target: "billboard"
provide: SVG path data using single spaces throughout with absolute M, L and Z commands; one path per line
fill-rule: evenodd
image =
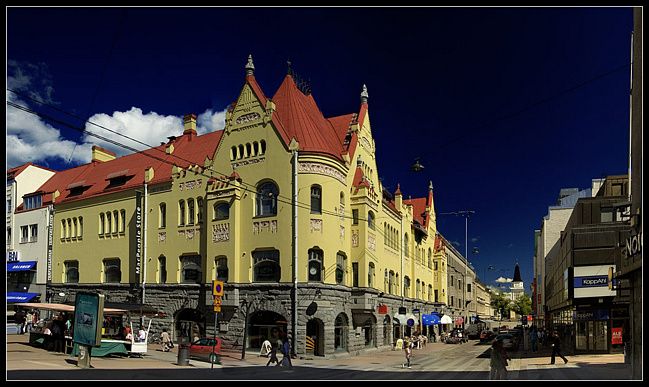
M 89 293 L 77 293 L 75 301 L 74 323 L 73 332 L 73 342 L 86 346 L 101 346 L 101 332 L 103 327 L 104 295 Z
M 611 266 L 615 272 L 615 265 L 598 265 L 596 266 L 578 266 L 574 267 L 573 284 L 574 298 L 603 297 L 612 297 L 616 295 L 616 290 L 609 290 L 608 281 L 608 273 Z

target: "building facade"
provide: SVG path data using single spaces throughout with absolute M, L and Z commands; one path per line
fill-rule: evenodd
M 257 348 L 280 332 L 289 333 L 296 353 L 307 353 L 306 336 L 313 340 L 312 354 L 325 356 L 392 345 L 397 337 L 430 330 L 421 323 L 421 316 L 442 309 L 446 304 L 446 260 L 436 248 L 437 232 L 432 183 L 424 197 L 404 200 L 400 187 L 392 194 L 380 184 L 366 88 L 362 90 L 359 110 L 346 115 L 325 119 L 308 89 L 298 86 L 297 77 L 291 70 L 271 99 L 266 96 L 254 77 L 254 65 L 249 57 L 244 84 L 235 103 L 227 111 L 225 129 L 197 137 L 195 115 L 185 115 L 183 135 L 146 151 L 118 158 L 107 151 L 95 146 L 91 163 L 58 174 L 41 188 L 45 203 L 54 205 L 55 238 L 50 287 L 56 301 L 70 301 L 77 291 L 88 290 L 104 292 L 108 303 L 143 304 L 166 315 L 153 321 L 152 331 L 168 328 L 177 337 L 181 323 L 190 322 L 197 335 L 213 334 L 216 329 L 227 346 Z M 225 280 L 225 295 L 215 328 L 211 292 L 211 280 Z
M 448 283 L 446 296 L 447 304 L 446 309 L 451 317 L 455 326 L 463 326 L 469 323 L 477 317 L 477 311 L 476 292 L 474 284 L 476 276 L 474 268 L 467 261 L 465 258 L 450 242 L 440 235 L 440 242 L 439 255 L 445 258 L 447 273 L 446 279 Z
M 622 335 L 629 330 L 628 306 L 629 300 L 628 294 L 618 294 L 609 288 L 609 269 L 615 272 L 615 267 L 620 258 L 620 250 L 617 246 L 628 236 L 629 224 L 618 204 L 627 197 L 628 177 L 622 176 L 608 176 L 595 197 L 579 199 L 560 237 L 557 255 L 546 262 L 546 274 L 545 301 L 547 306 L 546 323 L 549 328 L 558 331 L 564 340 L 567 351 L 579 353 L 603 353 L 623 351 Z
M 6 189 L 7 206 L 6 219 L 7 289 L 7 303 L 28 302 L 37 299 L 45 301 L 46 297 L 46 281 L 48 245 L 48 236 L 50 216 L 50 209 L 41 205 L 39 195 L 29 195 L 54 175 L 55 171 L 29 163 L 8 170 L 6 176 L 7 180 Z

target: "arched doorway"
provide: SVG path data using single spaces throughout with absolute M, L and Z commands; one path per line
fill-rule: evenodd
M 284 338 L 287 332 L 287 320 L 281 315 L 275 312 L 266 310 L 257 311 L 250 315 L 248 326 L 248 337 L 247 348 L 258 350 L 260 349 L 264 340 L 269 340 L 272 344 L 279 338 Z
M 391 327 L 392 323 L 390 318 L 387 314 L 384 318 L 383 323 L 383 344 L 386 345 L 391 345 L 392 342 L 391 337 Z
M 320 319 L 314 318 L 307 322 L 307 331 L 306 336 L 313 339 L 313 354 L 316 356 L 324 356 L 324 323 Z M 309 350 L 307 348 L 307 353 Z
M 343 313 L 341 313 L 335 318 L 334 333 L 335 338 L 334 343 L 334 351 L 341 352 L 348 351 L 348 332 L 349 322 L 347 316 Z
M 177 341 L 179 337 L 189 337 L 192 342 L 195 337 L 201 338 L 205 336 L 205 318 L 202 312 L 197 309 L 185 308 L 177 311 L 174 318 L 175 324 L 175 334 Z
M 362 326 L 363 328 L 365 339 L 365 347 L 369 348 L 372 347 L 376 347 L 376 320 L 374 316 L 370 315 L 364 322 Z

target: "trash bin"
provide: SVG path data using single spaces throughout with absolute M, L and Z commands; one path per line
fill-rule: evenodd
M 190 341 L 189 337 L 183 337 L 179 337 L 178 350 L 177 361 L 177 365 L 182 366 L 189 366 L 189 353 Z

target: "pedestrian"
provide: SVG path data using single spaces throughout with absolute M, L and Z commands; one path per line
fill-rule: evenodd
M 24 334 L 25 329 L 25 325 L 26 319 L 25 314 L 21 309 L 17 309 L 17 310 L 14 316 L 15 321 L 17 325 L 18 330 L 18 334 Z
M 531 348 L 532 352 L 536 352 L 537 350 L 537 343 L 539 338 L 538 335 L 537 331 L 536 326 L 532 326 L 532 328 L 530 331 L 530 336 Z
M 410 341 L 406 340 L 404 342 L 404 351 L 406 362 L 407 363 L 404 363 L 402 367 L 406 367 L 410 369 L 411 367 L 412 349 L 413 345 Z
M 287 366 L 292 369 L 292 363 L 291 359 L 290 336 L 286 336 L 282 345 L 282 351 L 283 357 L 281 361 L 281 365 L 283 366 Z
M 277 352 L 279 347 L 278 343 L 280 342 L 276 340 L 275 344 L 271 344 L 271 346 L 269 354 L 269 359 L 266 365 L 267 366 L 268 366 L 273 363 L 277 366 L 281 365 L 277 356 Z
M 510 359 L 504 348 L 502 339 L 498 339 L 493 341 L 491 349 L 490 362 L 490 373 L 489 380 L 507 380 L 507 371 L 508 359 Z
M 61 316 L 56 316 L 52 324 L 52 336 L 54 343 L 54 352 L 64 352 L 65 348 L 64 347 L 65 344 L 64 339 L 64 333 L 65 327 L 64 323 L 61 319 Z
M 561 340 L 559 336 L 557 331 L 554 331 L 552 336 L 551 339 L 552 351 L 551 360 L 551 364 L 555 364 L 555 355 L 557 355 L 563 359 L 565 365 L 569 362 L 561 352 Z
M 138 341 L 141 342 L 146 342 L 147 340 L 147 336 L 146 332 L 142 326 L 138 332 Z
M 166 329 L 167 328 L 163 328 L 163 332 L 161 333 L 162 347 L 163 352 L 169 352 L 170 350 L 173 346 L 170 336 Z

